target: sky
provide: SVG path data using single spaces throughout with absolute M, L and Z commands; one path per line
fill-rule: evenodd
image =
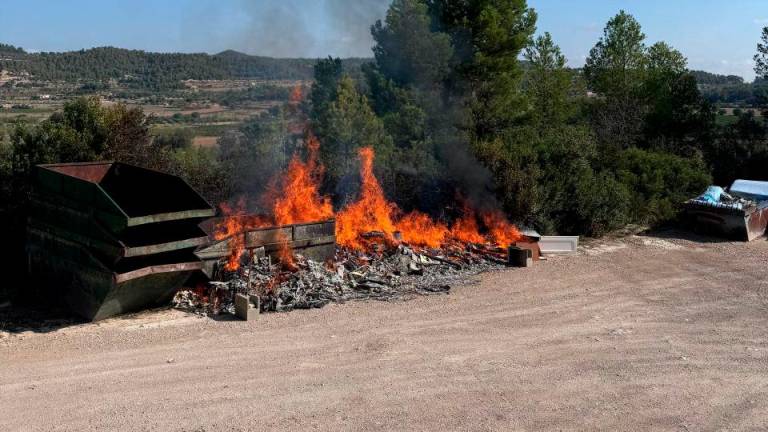
M 370 25 L 385 14 L 390 0 L 45 0 L 0 0 L 0 42 L 21 46 L 30 51 L 55 51 L 76 50 L 98 46 L 108 46 L 164 52 L 203 52 L 214 53 L 229 49 L 255 54 L 282 57 L 371 56 Z M 621 9 L 633 14 L 643 26 L 648 45 L 663 40 L 679 50 L 688 58 L 690 68 L 716 73 L 738 75 L 750 80 L 754 78 L 752 60 L 762 27 L 768 26 L 768 0 L 528 0 L 538 14 L 537 32 L 549 31 L 573 66 L 580 66 L 599 37 L 607 20 Z

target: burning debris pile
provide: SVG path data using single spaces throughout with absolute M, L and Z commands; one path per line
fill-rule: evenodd
M 272 217 L 247 214 L 243 201 L 233 208 L 224 204 L 220 206 L 225 216 L 215 226 L 212 237 L 222 243 L 208 250 L 225 247 L 225 255 L 203 253 L 198 256 L 221 257 L 210 270 L 211 283 L 192 292 L 181 292 L 176 299 L 177 306 L 209 313 L 232 309 L 235 294 L 258 295 L 261 311 L 284 311 L 321 307 L 333 302 L 363 299 L 393 300 L 422 295 L 448 292 L 452 284 L 466 281 L 469 276 L 507 264 L 507 249 L 524 237 L 499 211 L 476 212 L 467 205 L 452 226 L 417 211 L 405 214 L 393 203 L 387 200 L 373 170 L 374 150 L 368 147 L 359 150 L 361 187 L 358 199 L 334 214 L 329 197 L 321 195 L 320 190 L 324 168 L 318 161 L 319 142 L 310 134 L 306 134 L 307 161 L 295 154 L 284 174 L 270 183 L 271 187 L 262 200 L 272 212 Z M 322 253 L 309 259 L 300 252 L 322 247 Z M 332 248 L 316 239 L 330 235 Z
M 205 314 L 234 311 L 234 295 L 239 294 L 259 296 L 261 312 L 283 312 L 299 309 L 319 308 L 331 303 L 342 303 L 352 300 L 370 300 L 391 301 L 404 300 L 423 295 L 447 294 L 453 284 L 471 282 L 471 276 L 486 271 L 503 267 L 503 253 L 501 249 L 490 250 L 478 245 L 472 245 L 465 249 L 425 250 L 418 251 L 404 244 L 372 254 L 339 247 L 333 261 L 322 263 L 308 259 L 300 255 L 293 255 L 292 268 L 286 268 L 285 264 L 259 254 L 243 261 L 237 270 L 223 274 L 224 282 L 211 282 L 208 287 L 201 287 L 194 291 L 183 291 L 178 294 L 174 302 L 177 308 Z

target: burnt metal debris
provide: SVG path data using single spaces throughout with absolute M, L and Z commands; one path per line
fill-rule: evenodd
M 215 211 L 201 196 L 179 177 L 121 163 L 99 162 L 45 165 L 37 166 L 27 231 L 28 271 L 41 295 L 63 300 L 75 313 L 89 320 L 98 320 L 111 316 L 167 303 L 192 273 L 202 268 L 202 263 L 193 253 L 195 248 L 208 243 L 207 235 L 197 226 L 201 221 L 214 215 Z
M 174 299 L 174 307 L 203 315 L 217 314 L 222 312 L 235 313 L 235 300 L 237 295 L 258 296 L 261 312 L 285 312 L 297 309 L 321 308 L 329 304 L 358 300 L 398 301 L 426 295 L 449 294 L 452 285 L 472 282 L 472 277 L 482 272 L 504 268 L 506 251 L 500 250 L 489 250 L 476 245 L 439 251 L 418 251 L 401 243 L 397 247 L 369 253 L 338 248 L 334 259 L 323 263 L 308 259 L 300 254 L 295 256 L 295 269 L 288 270 L 270 257 L 254 254 L 250 261 L 234 272 L 221 274 L 222 281 L 212 282 L 195 290 L 180 291 Z
M 245 254 L 269 255 L 274 258 L 278 253 L 281 247 L 287 247 L 292 251 L 315 261 L 322 262 L 333 259 L 336 250 L 335 233 L 335 220 L 324 221 L 290 225 L 258 228 L 239 233 Z M 231 237 L 215 241 L 214 234 L 214 227 L 218 225 L 222 218 L 212 218 L 201 225 L 209 236 L 210 244 L 197 250 L 196 254 L 204 263 L 203 271 L 210 278 L 216 279 L 220 264 L 222 259 L 228 257 L 231 251 L 230 243 L 235 240 Z

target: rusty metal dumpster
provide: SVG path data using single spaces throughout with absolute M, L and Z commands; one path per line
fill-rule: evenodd
M 768 182 L 763 182 L 743 180 L 736 180 L 730 187 L 727 193 L 723 194 L 726 198 L 716 200 L 699 198 L 688 200 L 684 205 L 686 222 L 697 231 L 717 235 L 736 240 L 751 241 L 765 235 L 768 224 Z
M 92 163 L 41 165 L 36 168 L 27 232 L 28 271 L 37 288 L 45 295 L 63 300 L 73 311 L 90 321 L 166 303 L 192 272 L 202 269 L 202 263 L 193 253 L 194 249 L 208 243 L 208 236 L 197 226 L 201 221 L 214 215 L 215 211 L 204 199 L 180 178 L 167 174 L 120 163 L 100 162 Z

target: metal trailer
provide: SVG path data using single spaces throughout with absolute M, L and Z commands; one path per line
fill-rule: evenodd
M 214 215 L 214 209 L 181 178 L 167 174 L 121 163 L 98 162 L 86 163 L 42 165 L 36 167 L 27 231 L 28 271 L 39 294 L 57 300 L 62 299 L 74 312 L 91 321 L 166 303 L 193 272 L 202 269 L 202 263 L 193 253 L 194 249 L 208 243 L 208 236 L 197 226 L 201 221 Z

